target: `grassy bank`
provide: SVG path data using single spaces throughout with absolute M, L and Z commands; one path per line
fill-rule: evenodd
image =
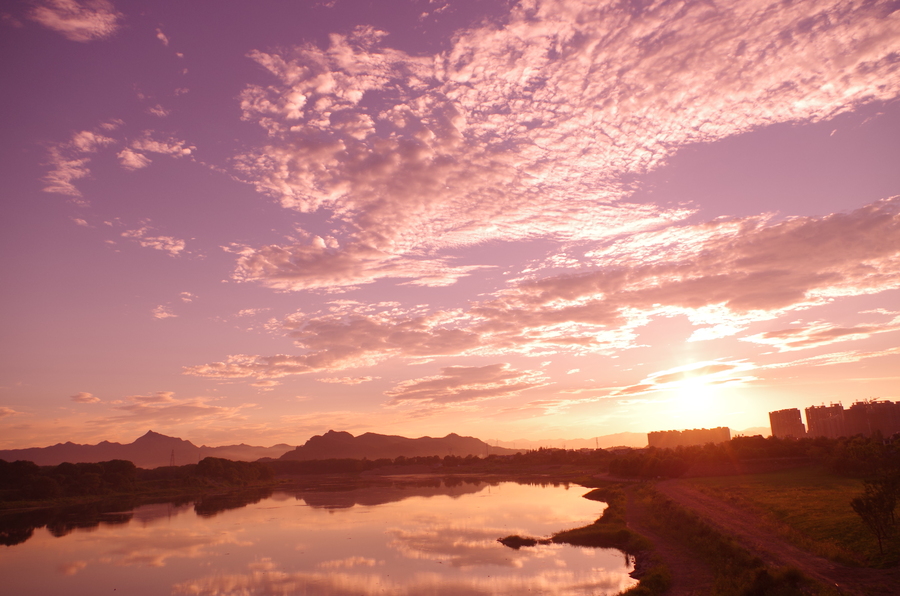
M 850 506 L 850 500 L 863 492 L 862 480 L 833 475 L 819 465 L 793 470 L 741 476 L 729 476 L 686 479 L 682 481 L 711 495 L 740 507 L 753 510 L 769 522 L 778 534 L 802 549 L 844 564 L 882 567 L 894 564 L 900 559 L 900 535 L 885 542 L 885 554 L 880 556 L 876 540 Z

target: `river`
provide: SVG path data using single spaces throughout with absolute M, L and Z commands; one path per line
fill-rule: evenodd
M 516 550 L 503 546 L 496 539 L 513 534 L 539 537 L 590 523 L 602 515 L 605 504 L 581 498 L 588 490 L 576 485 L 536 485 L 435 480 L 416 483 L 393 483 L 347 490 L 283 490 L 241 500 L 209 499 L 196 503 L 146 505 L 129 511 L 109 512 L 80 523 L 76 520 L 37 529 L 22 543 L 0 547 L 0 593 L 21 596 L 123 594 L 131 596 L 188 595 L 202 596 L 375 595 L 431 596 L 520 595 L 613 595 L 633 585 L 631 561 L 620 551 L 550 544 Z

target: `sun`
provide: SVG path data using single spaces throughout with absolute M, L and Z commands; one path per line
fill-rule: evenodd
M 673 401 L 678 411 L 690 419 L 699 421 L 708 418 L 717 408 L 717 399 L 718 389 L 715 383 L 710 383 L 708 378 L 701 376 L 681 380 L 672 387 Z

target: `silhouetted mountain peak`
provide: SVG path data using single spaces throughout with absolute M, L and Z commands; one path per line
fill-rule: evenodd
M 151 446 L 168 445 L 177 446 L 182 445 L 197 448 L 191 442 L 186 440 L 161 434 L 148 429 L 148 432 L 134 441 L 131 445 L 140 446 Z
M 369 432 L 356 437 L 345 431 L 338 432 L 330 430 L 324 434 L 311 437 L 305 444 L 285 453 L 280 459 L 288 460 L 335 459 L 349 458 L 358 459 L 366 458 L 371 459 L 404 457 L 457 455 L 464 457 L 468 455 L 484 455 L 488 453 L 514 453 L 511 449 L 493 448 L 482 441 L 473 437 L 462 437 L 454 433 L 442 438 L 422 437 L 415 439 L 394 435 L 385 435 Z
M 338 431 L 330 430 L 323 435 L 312 437 L 310 440 L 316 439 L 318 441 L 323 441 L 331 443 L 344 442 L 355 439 L 351 433 L 344 431 Z
M 158 438 L 172 438 L 165 435 L 156 432 L 149 430 L 135 441 L 146 440 L 150 440 Z

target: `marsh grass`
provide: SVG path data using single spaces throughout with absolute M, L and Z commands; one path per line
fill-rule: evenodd
M 833 475 L 820 466 L 752 475 L 691 478 L 683 481 L 704 492 L 740 507 L 755 511 L 782 537 L 807 551 L 843 564 L 882 567 L 895 563 L 900 557 L 900 541 L 896 535 L 885 542 L 885 556 L 879 554 L 877 541 L 850 506 L 850 501 L 864 492 L 862 480 Z

